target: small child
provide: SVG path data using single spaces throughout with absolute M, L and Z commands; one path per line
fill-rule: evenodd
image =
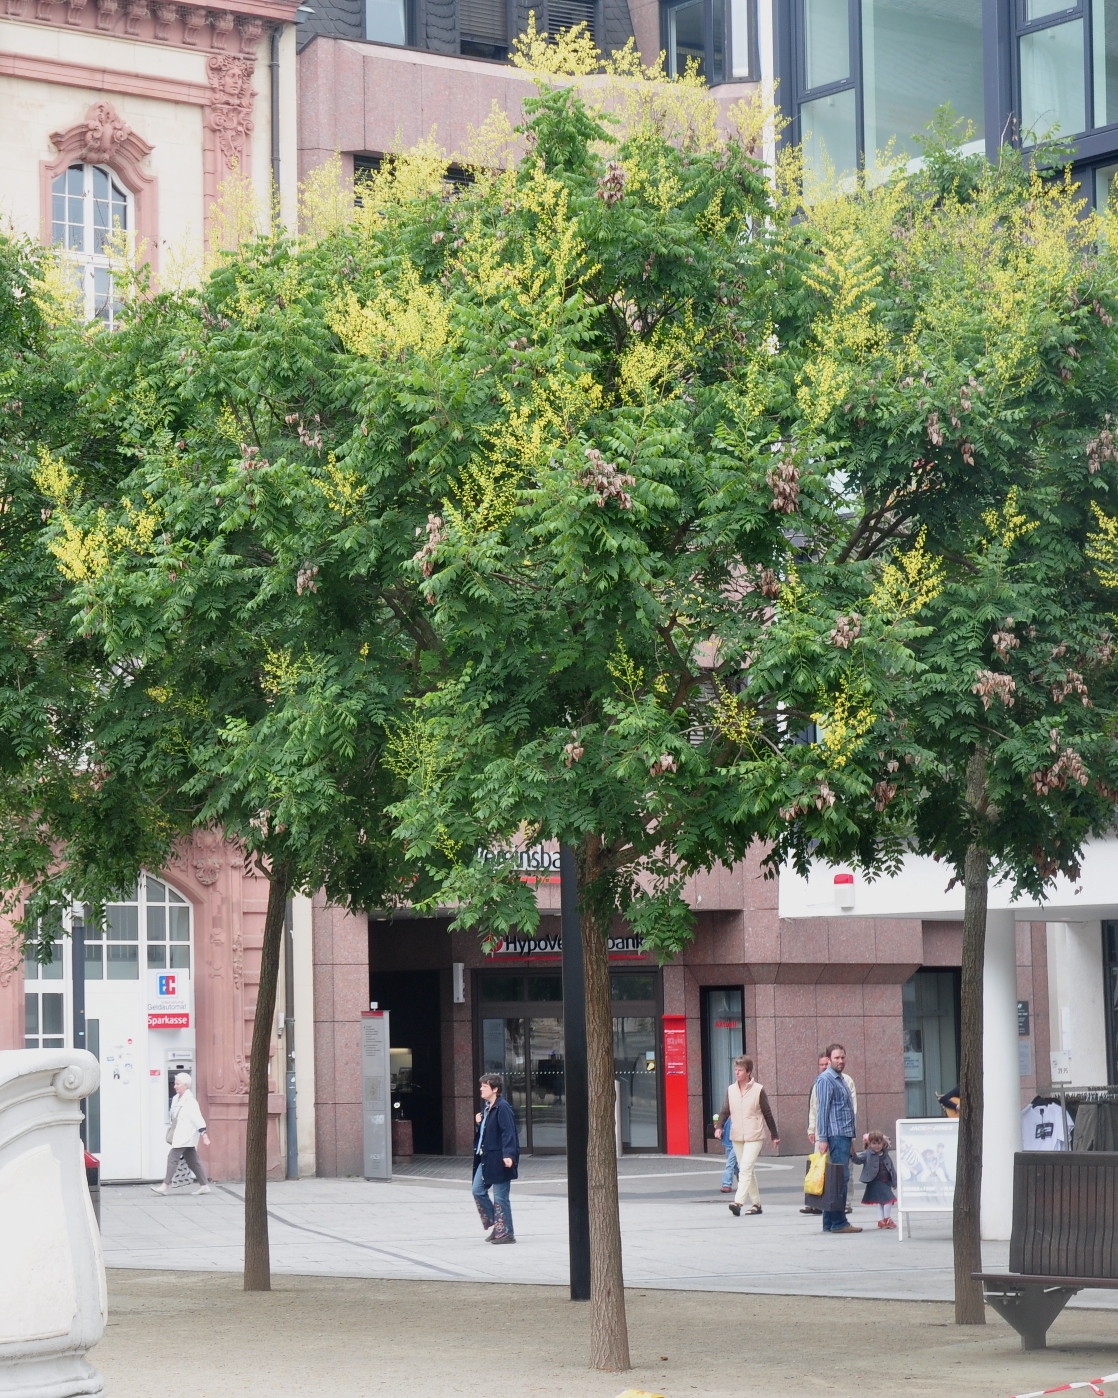
M 871 1131 L 862 1138 L 867 1149 L 852 1154 L 852 1159 L 864 1166 L 859 1180 L 866 1185 L 862 1204 L 876 1204 L 878 1212 L 878 1229 L 896 1229 L 896 1224 L 891 1216 L 892 1206 L 896 1203 L 895 1189 L 897 1181 L 896 1169 L 890 1155 L 890 1142 L 884 1134 L 878 1131 Z

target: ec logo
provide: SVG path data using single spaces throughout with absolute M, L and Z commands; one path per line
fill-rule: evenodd
M 176 975 L 160 975 L 158 978 L 158 993 L 162 996 L 174 996 L 176 993 Z

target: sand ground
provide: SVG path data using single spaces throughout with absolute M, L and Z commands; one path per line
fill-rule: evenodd
M 625 1375 L 603 1375 L 587 1370 L 589 1313 L 560 1287 L 311 1276 L 276 1276 L 272 1293 L 245 1294 L 237 1274 L 111 1269 L 109 1276 L 110 1320 L 104 1340 L 89 1356 L 105 1375 L 109 1398 L 155 1398 L 187 1392 L 193 1398 L 439 1398 L 458 1394 L 479 1398 L 615 1398 L 629 1387 L 675 1398 L 753 1398 L 792 1398 L 820 1394 L 854 1398 L 910 1393 L 916 1398 L 998 1398 L 1118 1371 L 1118 1317 L 1107 1311 L 1066 1310 L 1050 1331 L 1047 1352 L 1023 1354 L 1017 1336 L 990 1311 L 986 1327 L 955 1328 L 950 1305 L 944 1303 L 631 1289 L 627 1296 L 633 1369 Z

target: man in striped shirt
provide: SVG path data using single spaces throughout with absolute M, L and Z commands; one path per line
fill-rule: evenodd
M 846 1059 L 845 1048 L 839 1044 L 832 1044 L 827 1050 L 829 1064 L 816 1081 L 815 1093 L 817 1106 L 816 1127 L 816 1150 L 829 1155 L 829 1163 L 844 1167 L 845 1173 L 849 1171 L 852 1143 L 856 1128 L 855 1108 L 851 1092 L 843 1076 Z M 842 1191 L 841 1208 L 824 1209 L 822 1221 L 824 1232 L 841 1233 L 861 1233 L 861 1229 L 848 1224 L 845 1212 L 845 1186 Z

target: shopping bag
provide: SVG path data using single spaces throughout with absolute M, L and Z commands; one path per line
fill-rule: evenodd
M 809 1156 L 807 1169 L 804 1182 L 804 1193 L 817 1196 L 822 1195 L 824 1189 L 826 1166 L 826 1155 L 815 1152 Z
M 846 1205 L 848 1171 L 846 1166 L 828 1160 L 824 1188 L 821 1200 L 821 1205 L 825 1212 L 844 1212 Z

